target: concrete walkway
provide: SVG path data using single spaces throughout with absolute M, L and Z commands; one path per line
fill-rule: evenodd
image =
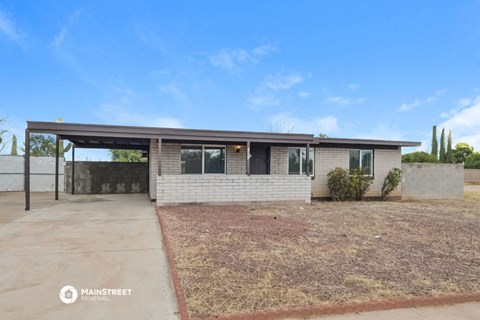
M 83 195 L 73 196 L 61 194 L 59 201 L 45 199 L 45 195 L 33 195 L 31 211 L 26 215 L 18 208 L 23 208 L 23 193 L 0 195 L 0 228 L 0 319 L 178 319 L 177 309 L 162 243 L 161 232 L 154 208 L 146 195 L 137 194 L 127 195 Z M 66 304 L 59 299 L 60 288 L 67 285 L 73 286 L 78 291 L 78 298 L 74 303 Z M 127 289 L 112 295 L 97 294 L 93 295 L 82 294 L 82 289 Z M 73 294 L 71 289 L 66 295 L 67 299 Z
M 466 320 L 476 320 L 480 319 L 480 303 L 467 303 L 461 304 L 443 306 L 413 308 L 399 309 L 379 311 L 365 312 L 340 315 L 334 315 L 302 318 L 305 320 L 386 320 Z M 285 319 L 286 320 L 299 320 L 293 318 Z

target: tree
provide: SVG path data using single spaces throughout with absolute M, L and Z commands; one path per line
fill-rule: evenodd
M 12 156 L 16 156 L 18 155 L 17 148 L 17 140 L 16 135 L 13 135 L 12 138 L 11 154 Z
M 442 129 L 440 140 L 440 145 L 439 158 L 440 162 L 444 163 L 446 162 L 446 158 L 445 141 L 445 129 Z
M 450 129 L 448 136 L 447 143 L 446 160 L 447 163 L 453 163 L 453 158 L 452 141 L 452 134 Z
M 438 160 L 436 156 L 422 151 L 416 151 L 418 152 L 413 152 L 402 156 L 402 162 L 409 163 L 438 163 Z
M 474 152 L 474 148 L 464 142 L 460 142 L 455 145 L 455 149 L 453 151 L 453 161 L 456 163 L 465 163 L 466 161 L 467 156 Z
M 434 125 L 432 131 L 432 138 L 431 149 L 432 147 L 431 154 L 434 155 L 438 160 L 438 143 L 436 129 L 436 125 Z
M 30 139 L 30 152 L 31 156 L 39 157 L 42 156 L 52 157 L 56 155 L 56 140 L 54 136 L 50 135 L 35 134 L 31 134 Z M 68 143 L 66 147 L 64 147 L 64 142 L 61 138 L 59 141 L 59 156 L 62 157 L 64 156 L 64 153 L 69 151 L 71 147 L 71 143 Z
M 111 149 L 110 152 L 111 157 L 112 161 L 117 162 L 145 162 L 145 159 L 142 158 L 142 151 L 138 150 L 125 150 Z
M 468 169 L 480 169 L 480 152 L 473 152 L 467 156 L 466 159 L 464 167 Z
M 319 133 L 318 137 L 321 138 L 328 138 L 328 135 L 325 133 Z

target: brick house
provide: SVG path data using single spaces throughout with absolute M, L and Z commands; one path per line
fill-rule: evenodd
M 312 198 L 328 197 L 327 173 L 336 167 L 351 168 L 363 167 L 375 180 L 367 196 L 379 196 L 384 178 L 391 168 L 401 168 L 401 147 L 420 146 L 419 142 L 376 140 L 325 138 L 319 138 L 306 134 L 226 131 L 141 127 L 65 123 L 37 122 L 29 121 L 26 131 L 26 142 L 28 146 L 30 133 L 44 133 L 55 134 L 57 138 L 71 141 L 76 148 L 84 148 L 131 149 L 142 150 L 148 155 L 149 191 L 150 198 L 158 204 L 204 202 L 288 201 L 290 200 L 310 202 Z M 402 191 L 398 190 L 393 195 L 400 195 Z M 26 177 L 30 175 L 26 164 Z

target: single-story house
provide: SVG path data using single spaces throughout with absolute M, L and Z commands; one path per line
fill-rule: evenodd
M 312 198 L 328 197 L 327 173 L 336 167 L 352 168 L 363 167 L 375 180 L 366 196 L 379 196 L 384 178 L 392 167 L 401 168 L 401 148 L 419 146 L 420 142 L 379 140 L 324 138 L 320 138 L 307 134 L 207 130 L 126 126 L 28 121 L 26 132 L 26 144 L 29 144 L 30 133 L 55 134 L 57 138 L 71 141 L 75 148 L 131 149 L 142 150 L 148 154 L 149 180 L 149 196 L 160 205 L 175 203 L 268 201 L 284 201 L 289 200 L 310 202 Z M 29 154 L 26 154 L 25 181 L 27 196 L 29 180 Z M 402 191 L 398 190 L 393 195 L 400 195 Z

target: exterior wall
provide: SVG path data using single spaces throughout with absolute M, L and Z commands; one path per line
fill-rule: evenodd
M 30 157 L 30 188 L 32 192 L 40 192 L 55 191 L 55 157 Z M 18 156 L 2 155 L 0 158 L 0 191 L 24 191 L 24 156 Z M 59 157 L 59 191 L 64 191 L 64 184 L 61 182 L 64 181 L 64 157 Z
M 148 190 L 148 167 L 147 163 L 106 162 L 75 161 L 75 193 L 82 194 L 95 194 L 118 193 L 146 193 Z M 68 161 L 65 168 L 65 187 L 68 193 L 71 191 L 71 162 Z
M 181 173 L 181 169 L 180 154 L 181 148 L 180 144 L 162 143 L 162 151 L 161 158 L 162 164 L 161 162 L 162 175 L 178 175 Z
M 158 172 L 158 140 L 156 139 L 151 139 L 150 145 L 149 156 L 149 195 L 151 200 L 157 199 L 156 198 L 156 188 Z
M 272 146 L 270 150 L 270 174 L 273 175 L 288 175 L 288 147 L 284 147 Z
M 241 145 L 241 147 L 238 153 L 237 153 L 234 145 L 227 145 L 226 156 L 227 164 L 227 175 L 239 175 L 246 174 L 246 147 Z
M 349 149 L 345 148 L 315 148 L 315 175 L 312 181 L 312 197 L 330 197 L 330 192 L 327 186 L 327 175 L 329 171 L 337 167 L 345 168 L 349 168 Z M 381 195 L 381 189 L 385 178 L 389 170 L 395 167 L 400 168 L 401 166 L 401 150 L 394 150 L 374 149 L 374 181 L 366 195 L 368 197 L 376 197 Z M 395 196 L 399 197 L 401 194 L 401 185 L 389 196 Z
M 330 192 L 327 186 L 327 175 L 329 171 L 337 167 L 348 168 L 349 166 L 349 150 L 340 148 L 315 148 L 315 158 L 314 167 L 315 165 L 314 177 L 312 180 L 312 197 L 330 197 Z
M 467 183 L 479 183 L 480 181 L 480 169 L 464 169 L 464 182 Z
M 303 201 L 310 204 L 311 194 L 311 184 L 310 177 L 294 175 L 254 175 L 250 176 L 242 175 L 165 175 L 158 177 L 157 184 L 157 204 L 161 205 L 183 203 L 193 203 L 197 202 L 204 203 L 239 202 L 262 201 Z
M 421 163 L 402 163 L 402 199 L 409 200 L 438 199 L 464 199 L 464 175 L 463 164 L 443 164 Z

